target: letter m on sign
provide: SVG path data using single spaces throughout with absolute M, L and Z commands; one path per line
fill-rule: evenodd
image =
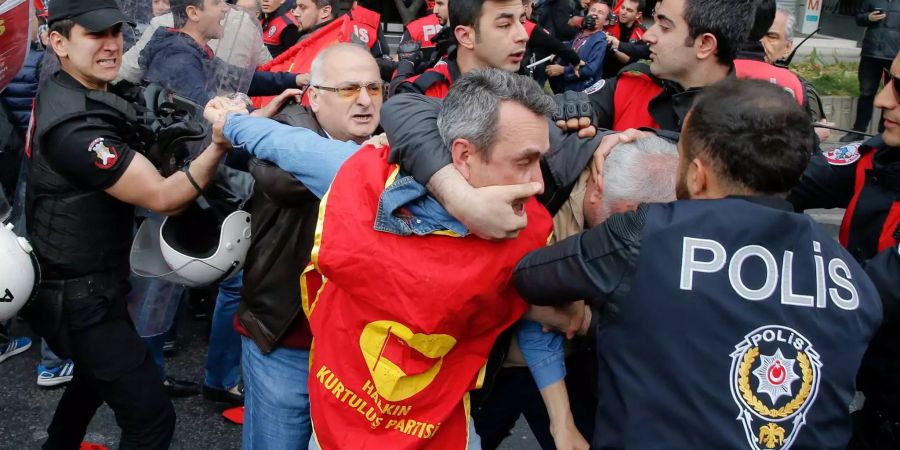
M 807 0 L 807 11 L 816 11 L 820 10 L 821 6 L 821 0 Z

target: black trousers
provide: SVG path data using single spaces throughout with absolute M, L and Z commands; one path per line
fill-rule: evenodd
M 873 114 L 874 99 L 881 82 L 883 81 L 884 70 L 889 70 L 893 61 L 867 57 L 863 56 L 860 60 L 858 75 L 860 87 L 860 94 L 857 105 L 857 114 L 855 122 L 852 128 L 857 131 L 865 131 L 868 127 Z M 879 124 L 878 130 L 880 132 L 884 131 L 883 124 Z
M 74 376 L 61 398 L 48 431 L 49 436 L 43 449 L 78 449 L 88 426 L 96 411 L 104 401 L 114 411 L 117 423 L 122 428 L 119 449 L 165 449 L 169 447 L 175 427 L 175 411 L 161 382 L 159 372 L 149 355 L 149 351 L 137 333 L 127 312 L 125 296 L 130 288 L 125 280 L 109 288 L 103 288 L 84 296 L 66 296 L 63 303 L 64 325 L 67 329 L 65 349 L 70 352 L 75 365 Z

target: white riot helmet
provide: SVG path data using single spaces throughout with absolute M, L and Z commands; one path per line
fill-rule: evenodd
M 232 277 L 241 270 L 250 245 L 251 231 L 251 215 L 243 210 L 232 211 L 220 224 L 211 210 L 204 210 L 194 204 L 184 214 L 163 218 L 156 216 L 147 217 L 139 228 L 133 244 L 130 259 L 132 271 L 140 277 L 157 278 L 191 287 L 206 286 Z
M 39 267 L 31 246 L 25 238 L 19 237 L 12 231 L 13 226 L 8 224 L 0 228 L 0 322 L 7 320 L 15 316 L 19 311 L 32 296 L 40 277 Z

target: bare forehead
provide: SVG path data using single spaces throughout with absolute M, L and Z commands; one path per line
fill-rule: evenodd
M 335 83 L 350 81 L 355 82 L 365 82 L 376 81 L 380 79 L 380 73 L 376 62 L 367 49 L 354 45 L 343 45 L 339 48 L 329 49 L 323 60 L 323 76 L 327 81 Z
M 524 7 L 521 0 L 502 0 L 500 1 L 485 1 L 482 6 L 482 19 L 495 20 L 499 15 L 512 14 L 516 16 L 524 14 Z

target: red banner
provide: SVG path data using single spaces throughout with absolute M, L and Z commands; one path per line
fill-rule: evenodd
M 27 0 L 8 0 L 0 4 L 0 92 L 4 89 L 22 68 L 29 48 L 30 36 L 29 28 L 31 24 L 31 2 Z
M 274 59 L 259 67 L 257 71 L 274 72 L 309 73 L 312 61 L 319 52 L 330 45 L 341 42 L 349 42 L 351 38 L 347 31 L 345 24 L 349 22 L 349 17 L 343 15 L 306 37 Z M 270 96 L 265 97 L 253 97 L 253 106 L 259 108 L 264 106 L 275 97 Z M 306 103 L 306 95 L 303 102 Z
M 387 163 L 388 148 L 363 147 L 342 166 L 321 205 L 311 266 L 301 276 L 301 297 L 314 337 L 310 360 L 309 392 L 313 429 L 321 449 L 359 448 L 406 450 L 425 448 L 441 450 L 466 448 L 470 414 L 467 392 L 480 386 L 489 353 L 498 335 L 516 321 L 527 308 L 510 282 L 514 266 L 528 251 L 543 247 L 552 227 L 549 215 L 533 198 L 527 202 L 528 225 L 515 240 L 491 241 L 439 232 L 424 236 L 402 236 L 378 230 L 375 225 L 382 192 L 397 177 L 398 168 Z

